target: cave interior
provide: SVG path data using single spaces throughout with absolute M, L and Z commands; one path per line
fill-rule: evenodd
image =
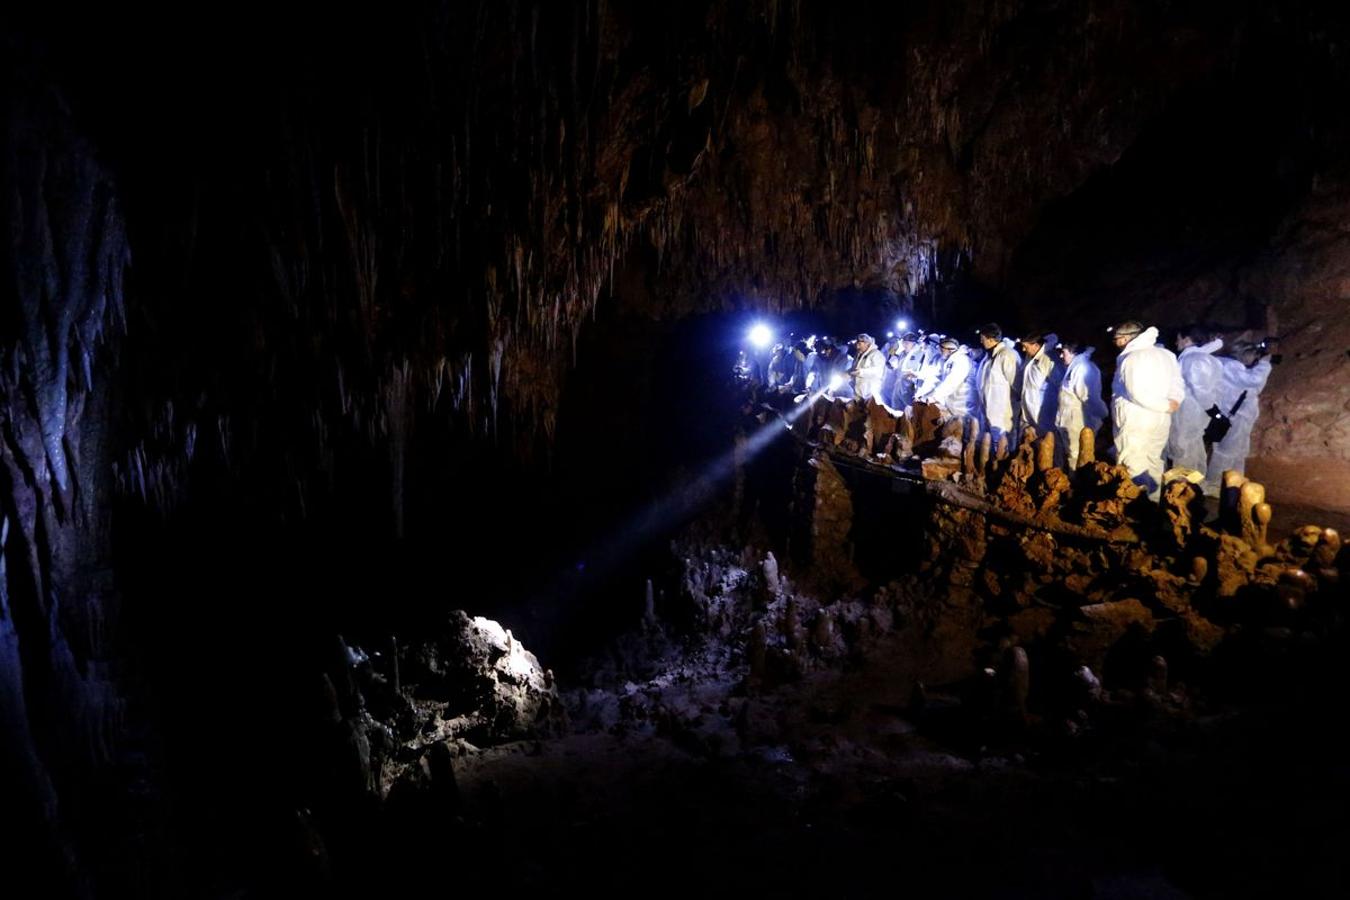
M 359 10 L 312 1 L 133 10 L 60 1 L 0 12 L 4 227 L 0 308 L 0 894 L 17 897 L 376 896 L 472 890 L 687 891 L 1026 897 L 1343 896 L 1350 785 L 1336 734 L 1346 685 L 1342 533 L 1350 508 L 1350 8 L 1300 0 L 913 0 L 909 2 L 428 0 Z M 1110 385 L 1110 324 L 1132 317 L 1170 333 L 1195 322 L 1273 347 L 1246 472 L 1274 507 L 1269 539 L 1196 521 L 1170 539 L 1155 507 L 1137 513 L 1130 547 L 952 506 L 793 437 L 731 377 L 749 325 L 764 320 L 783 333 L 882 334 L 897 318 L 961 337 L 993 319 L 1010 335 L 1042 329 L 1094 344 Z

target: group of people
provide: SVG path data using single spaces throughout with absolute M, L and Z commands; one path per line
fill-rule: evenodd
M 1027 426 L 1057 435 L 1056 452 L 1071 471 L 1077 466 L 1082 428 L 1100 429 L 1109 413 L 1113 427 L 1115 458 L 1156 500 L 1167 468 L 1181 468 L 1210 495 L 1217 495 L 1224 470 L 1244 471 L 1262 391 L 1272 367 L 1264 344 L 1237 344 L 1220 356 L 1224 345 L 1213 329 L 1197 325 L 1179 330 L 1173 352 L 1159 342 L 1159 330 L 1129 319 L 1110 330 L 1118 354 L 1109 408 L 1103 397 L 1101 371 L 1093 359 L 1094 347 L 1038 331 L 1015 340 L 1005 337 L 999 325 L 991 322 L 977 329 L 977 342 L 968 346 L 953 336 L 910 332 L 890 336 L 882 347 L 865 332 L 849 342 L 823 338 L 792 339 L 773 348 L 761 377 L 771 390 L 873 400 L 900 412 L 919 402 L 935 405 L 945 418 L 977 418 L 996 443 L 1004 436 L 1012 449 Z

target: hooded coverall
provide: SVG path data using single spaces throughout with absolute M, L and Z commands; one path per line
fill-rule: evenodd
M 1219 360 L 1222 366 L 1222 377 L 1219 389 L 1219 408 L 1228 415 L 1244 391 L 1246 395 L 1236 412 L 1232 413 L 1230 430 L 1213 448 L 1204 486 L 1217 494 L 1220 487 L 1223 472 L 1229 470 L 1244 473 L 1246 460 L 1249 453 L 1253 428 L 1259 414 L 1259 393 L 1264 387 L 1271 371 L 1270 360 L 1263 358 L 1249 368 L 1236 359 L 1224 357 Z
M 1158 329 L 1150 326 L 1128 342 L 1118 357 L 1112 392 L 1112 412 L 1117 463 L 1128 470 L 1133 480 L 1147 490 L 1151 498 L 1157 500 L 1160 494 L 1163 465 L 1162 454 L 1170 432 L 1171 414 L 1170 402 L 1181 403 L 1185 393 L 1179 364 L 1175 355 L 1157 343 Z
M 1032 426 L 1041 434 L 1051 431 L 1055 428 L 1060 383 L 1064 376 L 1064 369 L 1053 356 L 1058 343 L 1057 335 L 1049 334 L 1036 354 L 1024 365 L 1021 375 L 1020 406 L 1020 420 L 1022 426 Z
M 853 382 L 855 397 L 860 400 L 867 399 L 880 400 L 880 391 L 885 372 L 885 357 L 873 342 L 860 350 L 857 358 L 849 372 Z
M 996 444 L 1001 434 L 1009 434 L 1009 446 L 1017 443 L 1012 433 L 1014 421 L 1014 410 L 1012 400 L 1012 389 L 1018 373 L 1019 361 L 1017 353 L 1007 343 L 997 343 L 981 363 L 979 375 L 979 390 L 985 428 L 992 434 L 992 439 Z
M 1211 355 L 1223 345 L 1221 338 L 1202 345 L 1192 345 L 1182 350 L 1178 358 L 1185 389 L 1185 396 L 1179 409 L 1173 415 L 1165 454 L 1171 466 L 1187 468 L 1204 473 L 1207 467 L 1207 457 L 1203 436 L 1209 421 L 1208 410 L 1218 402 L 1222 368 L 1221 360 Z
M 915 399 L 938 405 L 950 416 L 960 418 L 977 414 L 975 391 L 972 382 L 972 368 L 967 349 L 962 345 L 943 361 L 940 377 L 935 385 Z
M 1096 364 L 1090 360 L 1094 349 L 1089 347 L 1077 354 L 1069 364 L 1059 388 L 1058 401 L 1054 423 L 1059 433 L 1059 445 L 1064 448 L 1069 470 L 1073 472 L 1078 467 L 1081 430 L 1086 426 L 1097 432 L 1109 411 L 1102 397 L 1101 373 Z

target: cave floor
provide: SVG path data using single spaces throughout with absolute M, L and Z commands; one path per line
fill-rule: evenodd
M 689 679 L 665 700 L 702 709 L 692 720 L 674 714 L 650 727 L 582 732 L 551 741 L 513 744 L 467 754 L 455 763 L 463 804 L 459 840 L 498 874 L 484 883 L 538 889 L 573 887 L 603 894 L 648 890 L 752 891 L 794 895 L 864 895 L 896 891 L 912 896 L 1119 897 L 1339 896 L 1347 873 L 1341 849 L 1350 835 L 1350 765 L 1344 761 L 1331 698 L 1344 696 L 1326 680 L 1284 684 L 1265 700 L 1174 718 L 1130 707 L 1104 712 L 1095 727 L 1069 740 L 1043 722 L 1026 729 L 990 728 L 970 721 L 955 698 L 932 697 L 921 718 L 907 713 L 908 679 L 883 659 L 851 672 L 819 672 L 760 696 L 745 696 L 731 684 Z

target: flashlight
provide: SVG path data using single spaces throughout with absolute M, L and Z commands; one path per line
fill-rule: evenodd
M 829 390 L 833 391 L 839 389 L 845 384 L 846 380 L 845 376 L 840 373 L 835 373 L 831 378 L 829 382 Z
M 772 331 L 766 324 L 760 323 L 753 326 L 748 333 L 748 341 L 757 348 L 763 349 L 769 346 L 772 341 L 774 336 Z
M 907 320 L 902 318 L 896 322 L 896 330 L 900 332 L 904 332 L 907 328 L 909 324 Z

